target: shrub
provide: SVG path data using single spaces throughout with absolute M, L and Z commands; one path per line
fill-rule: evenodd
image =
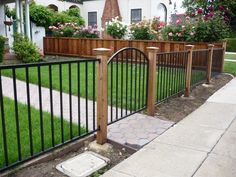
M 218 15 L 208 16 L 202 16 L 202 15 L 197 18 L 193 18 L 187 17 L 185 19 L 181 20 L 180 19 L 176 21 L 176 24 L 171 24 L 167 26 L 163 29 L 163 38 L 166 40 L 180 41 L 201 42 L 217 42 L 229 36 L 229 32 L 230 30 L 229 25 L 227 25 L 224 19 L 225 18 Z
M 162 31 L 163 38 L 164 40 L 175 41 L 192 41 L 194 40 L 195 32 L 195 27 L 190 20 L 190 19 L 188 16 L 184 21 L 180 20 L 180 19 L 176 21 L 176 24 L 171 23 L 170 25 L 164 27 Z
M 46 7 L 41 5 L 36 5 L 35 3 L 31 3 L 33 4 L 30 4 L 30 17 L 31 21 L 35 23 L 37 26 L 41 26 L 46 28 L 52 24 L 52 17 L 54 12 Z
M 209 17 L 206 19 L 199 19 L 199 20 L 195 26 L 195 30 L 196 36 L 195 34 L 194 41 L 197 42 L 217 42 L 228 37 L 229 35 L 230 28 L 226 23 L 224 19 L 224 17 L 219 16 L 215 15 L 217 16 Z
M 58 28 L 57 26 L 50 26 L 49 28 L 52 32 L 53 36 L 58 37 L 68 37 L 85 38 L 99 38 L 99 32 L 97 28 L 97 26 L 92 27 L 90 26 L 86 28 L 83 26 L 78 26 L 77 23 L 66 23 L 64 24 L 58 24 Z
M 131 35 L 131 39 L 140 40 L 150 40 L 155 39 L 156 31 L 152 29 L 152 28 L 151 24 L 152 26 L 151 20 L 146 20 L 146 19 L 142 21 L 135 24 L 132 24 L 130 27 Z
M 84 19 L 81 17 L 80 13 L 80 9 L 78 8 L 73 8 L 71 9 L 70 9 L 66 11 L 60 12 L 56 12 L 54 13 L 52 25 L 57 26 L 59 22 L 61 24 L 68 23 L 76 23 L 78 25 L 84 25 L 85 23 Z
M 4 61 L 3 60 L 4 52 L 5 38 L 2 36 L 0 36 L 0 62 Z
M 96 25 L 94 26 L 82 27 L 81 29 L 75 32 L 74 37 L 81 38 L 99 38 L 99 36 L 100 32 L 98 30 Z
M 236 52 L 236 38 L 231 38 L 227 39 L 227 51 L 230 52 Z
M 105 29 L 106 33 L 110 35 L 111 36 L 116 39 L 120 39 L 124 38 L 124 37 L 128 31 L 128 26 L 125 24 L 120 20 L 119 21 L 119 17 L 116 17 L 111 20 L 112 21 L 106 22 L 106 24 Z
M 14 49 L 15 53 L 19 59 L 21 59 L 23 62 L 28 63 L 33 62 L 37 62 L 41 60 L 41 57 L 39 52 L 35 44 L 30 41 L 27 37 L 25 37 L 21 34 L 14 34 L 13 51 Z

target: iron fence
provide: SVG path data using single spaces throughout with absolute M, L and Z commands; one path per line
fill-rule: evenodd
M 212 67 L 212 71 L 215 72 L 221 72 L 221 66 L 223 66 L 224 59 L 222 61 L 222 57 L 224 58 L 224 48 L 217 48 L 213 50 L 213 54 Z
M 1 113 L 0 134 L 0 170 L 1 172 L 40 155 L 47 152 L 84 137 L 97 131 L 95 116 L 95 99 L 96 101 L 95 93 L 96 81 L 95 83 L 96 71 L 95 66 L 97 59 L 89 60 L 77 60 L 54 62 L 48 62 L 33 64 L 25 64 L 4 66 L 0 66 L 0 109 Z
M 177 52 L 161 53 L 157 54 L 157 84 L 156 89 L 157 87 L 156 96 L 156 102 L 157 104 L 161 102 L 174 95 L 184 91 L 185 87 L 186 75 L 187 63 L 188 57 L 188 53 L 189 52 L 186 51 L 182 52 Z
M 210 50 L 208 49 L 201 49 L 199 50 L 194 50 L 193 53 L 192 59 L 193 63 L 192 72 L 191 86 L 193 86 L 197 85 L 201 82 L 205 80 L 206 80 L 207 75 L 207 71 L 208 59 Z M 200 60 L 200 62 L 199 66 L 194 63 L 199 63 Z

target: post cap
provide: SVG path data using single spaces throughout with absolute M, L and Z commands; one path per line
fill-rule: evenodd
M 214 46 L 214 44 L 208 44 L 208 48 L 213 48 Z
M 148 52 L 158 52 L 159 51 L 159 47 L 148 47 L 146 48 Z
M 189 50 L 195 49 L 193 48 L 196 46 L 193 45 L 186 45 L 186 49 Z
M 111 51 L 111 49 L 105 48 L 95 48 L 94 50 L 93 48 L 93 53 L 96 55 L 109 55 Z

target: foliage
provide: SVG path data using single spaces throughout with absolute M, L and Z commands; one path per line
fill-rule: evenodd
M 152 29 L 156 31 L 156 32 L 160 32 L 166 24 L 165 22 L 161 21 L 160 22 L 160 17 L 155 17 L 152 19 L 152 23 L 151 26 L 152 24 Z
M 229 21 L 231 17 L 235 15 L 235 11 L 232 9 L 235 9 L 236 5 L 236 1 L 234 0 L 194 0 L 184 0 L 183 3 L 183 7 L 187 8 L 187 13 L 192 16 L 196 16 L 198 14 L 202 14 L 207 16 L 211 16 L 213 12 L 214 14 L 215 12 L 219 13 L 220 11 L 220 16 L 224 16 L 226 21 Z
M 106 22 L 105 27 L 105 29 L 106 33 L 110 35 L 111 36 L 116 39 L 120 39 L 124 38 L 124 37 L 128 31 L 128 26 L 122 22 L 119 18 L 120 17 L 116 17 L 114 18 L 110 21 Z
M 76 31 L 74 35 L 74 37 L 81 38 L 99 38 L 100 32 L 98 30 L 96 24 L 95 26 L 91 26 L 85 27 L 83 26 L 79 29 L 81 30 Z
M 5 38 L 2 36 L 0 36 L 0 62 L 2 62 L 4 53 L 4 52 Z
M 15 20 L 16 18 L 16 12 L 15 8 L 11 9 L 10 10 L 9 6 L 5 5 L 5 15 L 9 18 Z
M 99 36 L 99 31 L 97 30 L 97 26 L 92 27 L 90 26 L 86 28 L 84 26 L 80 26 L 76 24 L 78 23 L 67 23 L 63 24 L 58 24 L 58 26 L 50 26 L 49 28 L 52 32 L 53 36 L 58 37 L 69 37 L 86 38 L 98 38 Z
M 149 20 L 145 19 L 140 22 L 133 24 L 132 23 L 130 27 L 131 35 L 131 39 L 148 40 L 154 40 L 152 39 L 162 40 L 161 32 L 164 26 L 166 25 L 165 22 L 160 21 L 160 17 L 154 17 L 154 18 Z
M 180 19 L 176 21 L 176 24 L 171 24 L 165 27 L 164 26 L 163 32 L 162 30 L 164 40 L 182 41 L 199 42 L 217 42 L 229 36 L 229 32 L 230 30 L 224 19 L 225 18 L 218 15 L 215 15 L 211 17 L 206 18 L 206 17 L 201 15 L 196 18 L 191 18 L 187 16 L 186 18 L 182 20 Z
M 214 16 L 207 19 L 208 20 L 200 19 L 198 22 L 195 28 L 195 34 L 194 41 L 197 42 L 217 42 L 228 37 L 229 35 L 230 28 L 229 27 L 224 20 L 224 18 L 220 16 Z
M 144 19 L 143 21 L 133 24 L 130 27 L 131 35 L 131 39 L 140 40 L 151 40 L 155 39 L 155 37 L 156 31 L 152 29 L 152 25 L 151 20 L 148 20 Z
M 176 24 L 171 24 L 163 28 L 162 32 L 163 38 L 164 40 L 175 41 L 193 41 L 195 34 L 195 27 L 192 23 L 189 17 L 188 17 L 183 20 L 183 21 L 179 19 L 179 20 L 176 21 Z
M 52 20 L 53 14 L 54 12 L 46 7 L 41 5 L 36 5 L 35 3 L 31 3 L 30 6 L 30 17 L 31 21 L 35 23 L 37 26 L 41 26 L 46 28 L 52 24 Z
M 52 25 L 56 25 L 55 26 L 59 23 L 76 23 L 79 25 L 84 25 L 85 22 L 83 18 L 81 17 L 79 8 L 74 8 L 61 12 L 55 12 L 52 10 L 42 5 L 38 5 L 34 2 L 33 1 L 30 5 L 30 17 L 31 21 L 35 23 L 37 26 L 41 26 L 47 28 Z M 5 6 L 5 13 L 9 18 L 16 19 L 16 12 L 15 8 L 11 9 L 7 6 Z
M 227 39 L 227 51 L 230 52 L 236 52 L 236 38 L 230 38 L 232 39 Z
M 52 25 L 56 26 L 59 22 L 60 24 L 67 23 L 76 23 L 78 25 L 84 25 L 85 23 L 84 19 L 81 17 L 80 13 L 80 9 L 78 8 L 73 8 L 66 11 L 60 12 L 54 12 L 53 21 L 52 20 Z
M 23 36 L 22 34 L 16 34 L 18 33 L 14 34 L 13 50 L 14 50 L 18 58 L 22 60 L 22 61 L 27 63 L 32 62 L 36 62 L 41 60 L 41 57 L 39 52 L 35 44 L 31 42 L 28 38 Z

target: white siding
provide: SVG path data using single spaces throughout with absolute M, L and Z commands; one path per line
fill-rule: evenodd
M 73 5 L 74 5 L 78 6 L 81 10 L 82 12 L 82 4 L 80 4 L 68 2 L 62 1 L 64 2 L 57 0 L 35 0 L 36 3 L 42 5 L 47 6 L 51 4 L 56 5 L 58 7 L 58 11 L 64 11 L 68 9 Z
M 169 0 L 118 0 L 120 11 L 122 18 L 123 21 L 129 24 L 131 23 L 131 9 L 142 9 L 142 18 L 144 17 L 148 19 L 152 18 L 155 16 L 159 16 L 163 15 L 162 12 L 158 12 L 158 6 L 161 2 L 162 3 L 166 6 L 167 10 L 167 20 L 168 22 L 171 14 L 171 7 L 169 4 Z M 101 28 L 101 18 L 102 16 L 105 3 L 105 0 L 96 0 L 92 1 L 85 1 L 83 5 L 83 11 L 82 15 L 85 19 L 87 26 L 88 12 L 96 11 L 97 12 L 98 20 L 98 27 Z
M 97 23 L 99 24 L 97 24 L 100 29 L 101 27 L 101 20 L 103 12 L 103 11 L 105 4 L 105 0 L 97 0 L 95 1 L 85 1 L 83 4 L 83 12 L 80 14 L 84 17 L 86 24 L 87 27 L 88 23 L 88 12 L 97 12 Z

